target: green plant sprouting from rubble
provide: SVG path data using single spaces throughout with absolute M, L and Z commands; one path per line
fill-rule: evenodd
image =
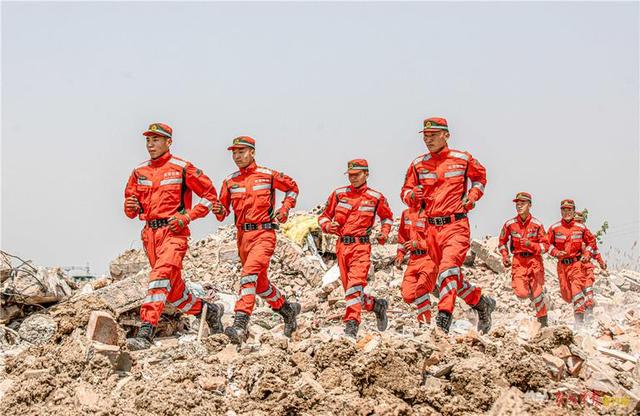
M 594 235 L 596 239 L 598 244 L 602 244 L 603 242 L 603 238 L 607 231 L 609 227 L 608 221 L 605 220 L 598 230 L 598 231 L 594 233 Z M 586 224 L 588 216 L 588 209 L 585 208 L 581 213 L 584 219 L 585 224 Z

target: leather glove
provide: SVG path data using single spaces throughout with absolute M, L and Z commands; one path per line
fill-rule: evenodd
M 168 220 L 170 229 L 174 232 L 178 232 L 188 225 L 191 221 L 190 217 L 186 214 L 177 213 Z
M 511 266 L 511 262 L 508 256 L 503 256 L 502 259 L 502 263 L 505 268 L 509 267 Z

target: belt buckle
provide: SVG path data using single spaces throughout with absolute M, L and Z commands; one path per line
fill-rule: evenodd
M 442 217 L 435 217 L 434 220 L 434 225 L 439 226 L 445 225 L 444 224 L 444 218 Z
M 243 225 L 243 230 L 246 231 L 253 231 L 257 229 L 257 228 L 256 224 L 250 223 L 246 223 L 244 224 Z

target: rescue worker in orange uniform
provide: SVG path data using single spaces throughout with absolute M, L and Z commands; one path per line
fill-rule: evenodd
M 318 217 L 318 222 L 323 232 L 337 235 L 336 251 L 342 284 L 345 291 L 346 309 L 344 317 L 345 327 L 345 335 L 356 338 L 361 320 L 362 309 L 375 312 L 378 331 L 384 331 L 388 325 L 387 312 L 388 304 L 386 300 L 374 297 L 364 293 L 371 261 L 371 248 L 370 239 L 376 215 L 381 219 L 381 231 L 376 237 L 379 244 L 385 244 L 393 223 L 393 215 L 385 197 L 379 192 L 368 187 L 367 182 L 369 174 L 368 162 L 363 159 L 356 159 L 348 162 L 347 174 L 351 185 L 338 188 L 331 193 L 322 214 Z
M 247 337 L 247 326 L 255 304 L 256 295 L 262 297 L 272 309 L 283 317 L 285 325 L 284 334 L 289 338 L 297 326 L 296 318 L 301 309 L 300 304 L 287 302 L 283 293 L 270 282 L 267 275 L 271 257 L 275 249 L 277 224 L 286 222 L 291 208 L 295 207 L 298 194 L 298 187 L 295 181 L 285 174 L 257 165 L 255 161 L 255 140 L 247 136 L 241 136 L 234 139 L 228 150 L 232 151 L 232 157 L 239 170 L 228 176 L 221 186 L 220 200 L 214 205 L 212 211 L 221 222 L 233 209 L 237 231 L 237 246 L 242 265 L 242 276 L 240 280 L 239 298 L 235 305 L 234 323 L 224 331 L 233 344 L 241 344 Z M 276 189 L 286 193 L 281 207 L 276 210 Z
M 595 281 L 595 276 L 594 271 L 595 267 L 591 261 L 584 263 L 586 279 L 586 283 L 584 291 L 585 303 L 585 322 L 590 323 L 593 319 L 593 310 L 594 302 L 593 285 Z M 597 244 L 596 237 L 587 229 L 589 233 L 589 239 L 593 242 L 591 247 L 584 246 L 584 250 L 589 250 L 592 258 L 597 261 L 601 269 L 605 270 L 607 269 L 607 265 L 600 253 Z M 574 219 L 577 222 L 584 225 L 586 221 L 586 212 L 576 212 Z
M 398 231 L 398 240 L 397 253 L 394 263 L 399 270 L 407 252 L 410 256 L 401 286 L 401 293 L 404 300 L 407 304 L 414 304 L 417 309 L 417 319 L 420 325 L 431 323 L 431 305 L 430 294 L 434 289 L 436 280 L 436 266 L 428 254 L 427 241 L 427 218 L 419 208 L 414 207 L 403 210 Z
M 137 217 L 146 223 L 142 231 L 142 243 L 152 268 L 149 276 L 148 293 L 142 304 L 140 315 L 143 323 L 135 338 L 128 338 L 129 349 L 136 350 L 147 348 L 151 345 L 155 327 L 158 323 L 167 301 L 184 313 L 199 316 L 202 310 L 203 304 L 207 304 L 206 319 L 212 333 L 221 333 L 223 329 L 221 320 L 224 310 L 221 304 L 208 304 L 190 292 L 181 276 L 182 262 L 188 248 L 188 238 L 190 234 L 188 224 L 192 221 L 206 216 L 217 201 L 217 193 L 210 179 L 199 169 L 189 162 L 172 155 L 170 149 L 172 142 L 172 128 L 162 123 L 153 123 L 143 134 L 146 138 L 146 146 L 150 159 L 135 168 L 130 176 L 125 189 L 124 213 L 131 219 Z M 201 198 L 192 209 L 192 192 Z
M 568 199 L 561 201 L 561 210 L 562 220 L 552 225 L 547 232 L 550 247 L 550 254 L 558 259 L 557 268 L 561 295 L 564 301 L 574 304 L 574 325 L 577 330 L 584 322 L 584 316 L 586 299 L 584 291 L 588 283 L 584 265 L 590 261 L 593 244 L 592 235 L 583 224 L 574 221 L 575 211 L 575 204 L 573 200 Z
M 477 329 L 483 333 L 487 333 L 491 326 L 491 314 L 495 308 L 495 300 L 481 293 L 481 289 L 467 283 L 462 273 L 461 267 L 470 245 L 470 231 L 467 214 L 482 196 L 486 182 L 486 169 L 467 152 L 449 149 L 447 142 L 450 136 L 447 119 L 435 117 L 424 120 L 423 139 L 429 152 L 418 157 L 409 166 L 401 192 L 401 200 L 410 207 L 419 206 L 426 210 L 428 225 L 428 251 L 438 270 L 436 286 L 440 295 L 436 323 L 439 328 L 448 333 L 451 323 L 456 297 L 460 297 L 477 311 L 479 319 Z M 469 179 L 472 185 L 468 190 Z
M 511 266 L 512 287 L 516 296 L 522 299 L 529 298 L 536 313 L 536 316 L 542 327 L 548 326 L 547 311 L 544 286 L 544 267 L 542 256 L 548 249 L 547 237 L 544 227 L 540 221 L 533 217 L 530 213 L 532 198 L 528 192 L 519 192 L 514 199 L 517 215 L 504 224 L 500 233 L 499 242 L 499 250 L 502 256 L 502 262 L 505 268 Z M 513 263 L 509 258 L 509 248 L 513 256 Z

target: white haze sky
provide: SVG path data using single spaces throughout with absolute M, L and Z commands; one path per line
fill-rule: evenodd
M 256 137 L 258 163 L 290 174 L 300 185 L 299 209 L 323 203 L 332 189 L 346 183 L 344 172 L 347 159 L 365 156 L 371 165 L 370 186 L 386 194 L 396 215 L 403 209 L 398 195 L 408 163 L 425 150 L 418 131 L 425 116 L 448 117 L 452 135 L 450 147 L 470 151 L 488 170 L 486 193 L 471 217 L 474 237 L 497 233 L 504 221 L 515 214 L 511 200 L 517 191 L 530 191 L 534 197 L 534 213 L 547 227 L 559 219 L 559 200 L 570 197 L 591 212 L 588 225 L 593 229 L 607 219 L 611 227 L 603 248 L 613 247 L 637 255 L 639 211 L 639 140 L 638 3 L 478 3 L 127 3 L 2 3 L 2 249 L 47 265 L 91 265 L 93 274 L 107 273 L 108 262 L 128 247 L 140 247 L 139 232 L 143 223 L 127 219 L 122 212 L 124 184 L 133 167 L 148 158 L 141 134 L 150 122 L 161 121 L 174 127 L 174 154 L 192 161 L 210 176 L 218 189 L 223 178 L 236 169 L 225 148 L 233 137 L 244 134 Z M 218 224 L 211 215 L 191 226 L 195 239 L 214 231 Z

